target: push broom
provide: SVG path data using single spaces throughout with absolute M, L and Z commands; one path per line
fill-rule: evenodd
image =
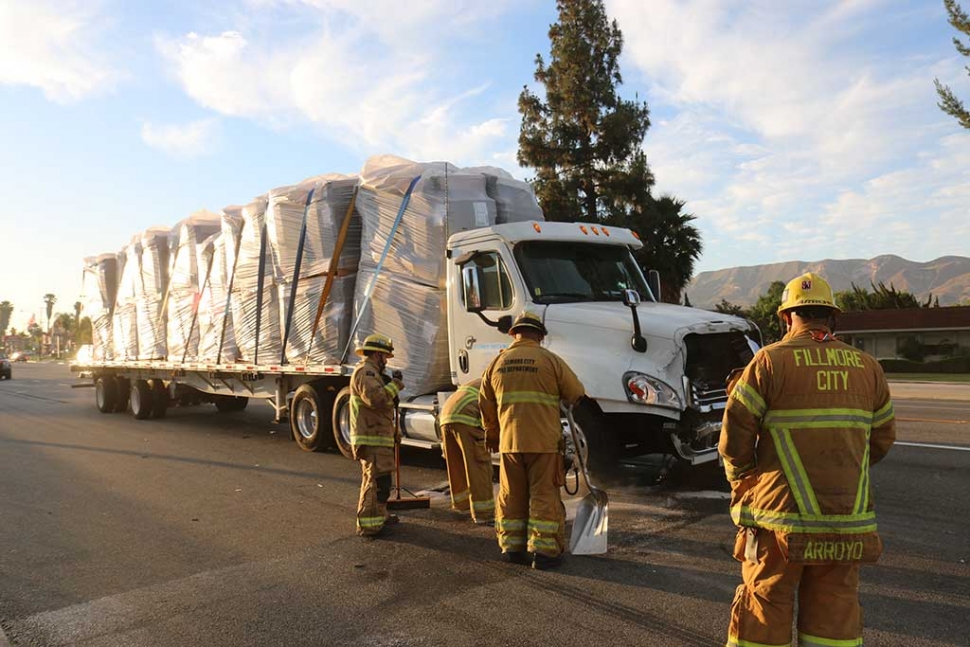
M 430 508 L 430 498 L 426 497 L 418 496 L 401 486 L 400 467 L 400 442 L 395 442 L 395 497 L 386 501 L 387 510 L 401 510 L 424 509 Z M 394 418 L 395 429 L 398 429 L 399 421 L 398 411 L 395 407 Z M 408 496 L 402 497 L 402 489 Z

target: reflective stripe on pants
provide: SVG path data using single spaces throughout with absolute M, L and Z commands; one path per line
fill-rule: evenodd
M 494 516 L 494 494 L 491 457 L 484 444 L 484 430 L 461 424 L 449 423 L 442 426 L 443 453 L 446 461 L 453 508 L 464 511 L 470 510 L 472 518 L 477 521 L 491 521 Z
M 739 531 L 734 556 L 741 562 L 743 584 L 738 587 L 732 604 L 727 646 L 732 647 L 777 647 L 791 645 L 791 631 L 796 590 L 799 610 L 797 624 L 802 645 L 862 646 L 862 613 L 858 597 L 859 563 L 812 565 L 787 563 L 784 556 L 787 546 L 785 536 L 763 529 L 757 529 L 757 564 L 744 559 L 745 528 Z
M 503 552 L 527 550 L 552 557 L 561 555 L 565 546 L 565 510 L 561 500 L 562 460 L 560 453 L 502 453 L 500 467 L 500 486 L 496 506 L 496 529 L 499 545 Z
M 356 448 L 356 453 L 362 469 L 362 478 L 356 523 L 356 531 L 358 535 L 374 535 L 382 531 L 387 515 L 386 502 L 390 492 L 390 480 L 394 467 L 394 450 L 384 447 L 361 446 Z M 380 484 L 386 485 L 381 489 Z

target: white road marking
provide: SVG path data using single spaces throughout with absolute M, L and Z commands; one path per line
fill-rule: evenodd
M 918 443 L 897 441 L 893 444 L 898 445 L 916 447 L 939 449 L 944 449 L 962 451 L 970 451 L 970 447 L 947 445 L 942 445 L 923 443 Z

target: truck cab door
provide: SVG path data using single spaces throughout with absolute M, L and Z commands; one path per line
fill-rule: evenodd
M 510 265 L 498 249 L 484 249 L 460 255 L 453 268 L 454 297 L 449 300 L 451 310 L 449 319 L 451 330 L 451 366 L 453 378 L 456 384 L 461 384 L 480 377 L 490 362 L 500 351 L 511 343 L 509 334 L 486 322 L 497 323 L 504 318 L 509 322 L 521 297 L 517 279 L 509 270 Z M 469 275 L 477 276 L 476 285 L 468 285 Z M 466 305 L 466 297 L 474 303 Z

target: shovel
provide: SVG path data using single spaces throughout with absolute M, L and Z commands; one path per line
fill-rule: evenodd
M 578 441 L 582 430 L 577 426 L 570 407 L 566 412 L 575 448 L 575 455 L 580 465 L 580 470 L 589 493 L 581 501 L 577 508 L 570 540 L 570 553 L 576 555 L 590 555 L 605 554 L 607 550 L 608 516 L 608 495 L 605 491 L 593 486 L 590 481 L 582 444 Z

